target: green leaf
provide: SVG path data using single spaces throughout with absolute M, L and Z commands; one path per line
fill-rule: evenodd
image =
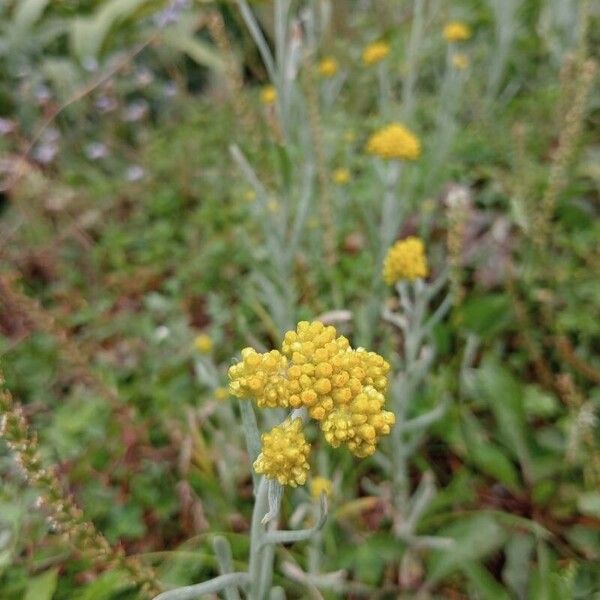
M 24 600 L 51 600 L 57 587 L 58 569 L 51 569 L 39 575 L 30 579 L 29 583 L 28 583 Z
M 524 565 L 528 565 L 535 545 L 534 538 L 530 535 L 517 533 L 510 538 L 505 547 L 505 553 L 506 559 L 502 574 L 503 581 L 507 584 L 517 597 L 522 599 L 526 598 L 530 574 L 529 569 L 524 568 Z
M 21 34 L 29 29 L 38 21 L 49 2 L 49 0 L 21 0 L 17 4 L 17 8 L 15 9 L 13 21 L 14 30 L 16 30 Z
M 465 302 L 462 311 L 462 323 L 465 329 L 483 338 L 485 338 L 493 335 L 503 328 L 510 320 L 510 307 L 508 299 L 505 294 L 491 294 L 481 297 L 473 298 Z
M 470 562 L 463 565 L 462 569 L 471 584 L 475 589 L 477 593 L 476 597 L 487 600 L 510 600 L 510 596 L 506 590 L 492 576 L 488 571 L 479 564 Z
M 523 468 L 529 473 L 530 461 L 524 410 L 523 391 L 521 385 L 508 371 L 493 360 L 487 359 L 480 368 L 474 372 L 474 390 L 487 404 L 494 415 L 502 438 L 508 450 L 512 452 L 519 460 Z
M 486 474 L 491 476 L 502 483 L 508 488 L 514 490 L 519 489 L 519 479 L 517 471 L 513 464 L 503 452 L 496 446 L 491 443 L 479 444 L 470 448 L 468 458 Z
M 455 540 L 455 544 L 448 550 L 433 552 L 429 564 L 430 581 L 434 582 L 439 581 L 456 570 L 460 570 L 465 563 L 482 560 L 498 549 L 504 544 L 507 535 L 505 531 L 491 515 L 478 515 L 465 518 L 439 530 L 436 534 L 445 537 L 449 537 Z
M 167 45 L 186 54 L 195 62 L 199 65 L 204 66 L 219 71 L 224 70 L 224 63 L 212 46 L 200 40 L 192 34 L 186 33 L 180 29 L 168 29 L 163 34 L 163 38 Z
M 99 10 L 90 17 L 74 19 L 71 33 L 71 44 L 73 52 L 79 60 L 97 57 L 110 30 L 120 22 L 132 16 L 147 0 L 110 0 L 100 6 Z
M 107 600 L 116 596 L 117 592 L 130 585 L 122 572 L 113 570 L 105 573 L 93 582 L 86 586 L 82 589 L 77 591 L 72 600 Z
M 465 460 L 474 465 L 484 473 L 503 483 L 508 488 L 514 490 L 519 487 L 519 474 L 511 461 L 501 449 L 489 439 L 476 417 L 466 410 L 463 415 L 462 430 L 465 438 L 466 448 L 460 453 L 464 455 Z

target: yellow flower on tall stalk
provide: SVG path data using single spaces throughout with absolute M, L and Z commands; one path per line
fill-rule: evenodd
M 398 241 L 389 249 L 384 261 L 383 270 L 383 276 L 386 283 L 391 285 L 401 280 L 408 280 L 412 281 L 417 279 L 426 278 L 429 273 L 427 258 L 425 254 L 425 247 L 423 241 L 419 238 L 414 236 L 410 236 L 402 240 Z
M 373 453 L 381 436 L 388 434 L 395 420 L 393 413 L 383 410 L 390 366 L 379 354 L 360 348 L 354 350 L 344 336 L 338 336 L 334 327 L 318 322 L 299 322 L 296 329 L 285 334 L 280 350 L 258 353 L 252 347 L 242 350 L 242 361 L 229 368 L 229 391 L 235 397 L 253 399 L 259 407 L 304 408 L 310 417 L 318 422 L 327 442 L 334 447 L 344 445 L 359 458 Z M 272 449 L 276 439 L 282 439 L 283 434 L 293 437 L 288 425 L 272 438 L 265 438 Z M 267 467 L 274 461 L 265 459 L 258 466 L 267 476 L 276 478 Z M 270 456 L 269 452 L 263 451 L 264 457 Z
M 371 135 L 367 142 L 366 149 L 367 153 L 377 156 L 384 159 L 413 160 L 418 159 L 421 154 L 421 144 L 419 139 L 409 130 L 403 125 L 399 123 L 392 123 L 382 128 Z
M 332 175 L 332 179 L 336 184 L 340 185 L 344 185 L 350 181 L 351 176 L 350 171 L 346 168 L 338 168 L 333 171 Z
M 319 74 L 323 77 L 328 78 L 333 77 L 337 72 L 339 68 L 338 62 L 335 58 L 331 57 L 325 57 L 319 62 L 318 69 Z
M 378 63 L 388 56 L 391 50 L 390 45 L 383 41 L 380 41 L 369 44 L 363 51 L 362 56 L 363 63 L 368 66 Z
M 208 354 L 212 351 L 213 345 L 213 341 L 211 337 L 207 334 L 199 334 L 194 340 L 194 346 L 197 351 L 202 354 Z
M 276 88 L 272 85 L 268 85 L 263 87 L 260 93 L 260 100 L 263 104 L 267 105 L 271 105 L 275 103 L 277 99 L 277 92 Z
M 468 56 L 463 53 L 456 53 L 452 55 L 451 62 L 453 67 L 459 70 L 466 70 L 469 66 L 470 62 Z
M 443 33 L 444 38 L 449 42 L 457 42 L 464 41 L 468 40 L 471 36 L 471 30 L 469 26 L 463 22 L 457 21 L 453 21 L 448 23 L 444 26 Z
M 269 432 L 262 435 L 262 451 L 254 463 L 254 468 L 257 473 L 278 481 L 282 485 L 288 485 L 294 487 L 305 484 L 309 468 L 308 458 L 310 450 L 310 444 L 306 441 L 303 431 L 303 421 L 299 418 L 287 419 Z

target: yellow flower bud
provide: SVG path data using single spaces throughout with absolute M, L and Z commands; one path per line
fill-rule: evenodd
M 276 88 L 272 85 L 268 85 L 263 87 L 260 93 L 260 101 L 266 105 L 270 105 L 274 104 L 277 100 L 277 92 Z
M 443 30 L 443 35 L 445 39 L 449 42 L 457 42 L 464 41 L 468 40 L 471 36 L 471 30 L 469 26 L 463 22 L 458 21 L 454 21 L 446 24 Z
M 324 57 L 320 62 L 318 66 L 318 70 L 319 74 L 323 77 L 329 78 L 334 76 L 337 72 L 339 67 L 338 63 L 336 59 L 332 57 Z
M 202 354 L 208 354 L 212 351 L 213 345 L 213 340 L 209 335 L 205 334 L 199 334 L 194 340 L 194 346 L 197 351 Z

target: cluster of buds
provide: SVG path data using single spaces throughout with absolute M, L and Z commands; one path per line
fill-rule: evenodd
M 379 437 L 389 434 L 395 419 L 393 413 L 383 409 L 390 365 L 379 355 L 361 348 L 352 349 L 345 336 L 338 336 L 334 327 L 317 322 L 300 322 L 295 330 L 286 333 L 280 350 L 273 350 L 262 354 L 249 347 L 242 351 L 242 360 L 229 369 L 230 393 L 239 398 L 252 399 L 261 407 L 305 408 L 309 416 L 318 422 L 327 442 L 334 447 L 345 446 L 356 456 L 365 457 L 374 454 Z M 303 483 L 308 469 L 307 457 L 308 447 L 303 438 L 301 419 L 286 422 L 263 436 L 263 451 L 254 465 L 256 470 L 284 484 L 292 485 Z M 286 443 L 293 452 L 285 452 Z

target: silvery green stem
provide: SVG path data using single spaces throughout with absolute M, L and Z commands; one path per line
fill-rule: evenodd
M 407 72 L 403 88 L 403 118 L 407 121 L 411 121 L 414 110 L 414 89 L 417 75 L 418 59 L 418 50 L 421 44 L 422 33 L 423 29 L 423 22 L 424 0 L 414 0 L 413 19 L 407 52 Z
M 278 586 L 273 588 L 272 589 L 269 596 L 269 600 L 285 600 L 286 597 L 283 588 L 282 588 Z
M 243 427 L 248 451 L 250 457 L 251 465 L 257 459 L 261 449 L 261 444 L 260 435 L 253 407 L 249 400 L 239 400 L 239 404 Z M 253 469 L 252 471 L 255 493 L 256 495 L 258 488 L 258 477 Z
M 379 109 L 382 116 L 388 119 L 389 115 L 389 108 L 391 96 L 391 91 L 388 68 L 388 62 L 384 58 L 377 66 L 377 71 L 379 90 Z
M 183 587 L 162 593 L 155 597 L 154 600 L 197 600 L 201 595 L 218 592 L 228 587 L 234 586 L 238 587 L 243 586 L 248 582 L 248 573 L 229 573 L 229 574 L 218 576 L 204 583 Z
M 221 575 L 229 574 L 233 572 L 233 564 L 230 544 L 226 538 L 222 536 L 216 536 L 213 541 L 213 547 L 218 560 L 221 573 Z M 240 600 L 240 596 L 236 585 L 224 587 L 224 592 L 225 600 Z
M 266 532 L 262 521 L 268 510 L 268 481 L 265 477 L 261 477 L 258 484 L 255 494 L 255 502 L 252 516 L 250 538 L 250 558 L 249 565 L 250 587 L 250 599 L 255 600 L 265 598 L 270 586 L 273 568 L 273 555 L 265 546 L 264 540 Z

